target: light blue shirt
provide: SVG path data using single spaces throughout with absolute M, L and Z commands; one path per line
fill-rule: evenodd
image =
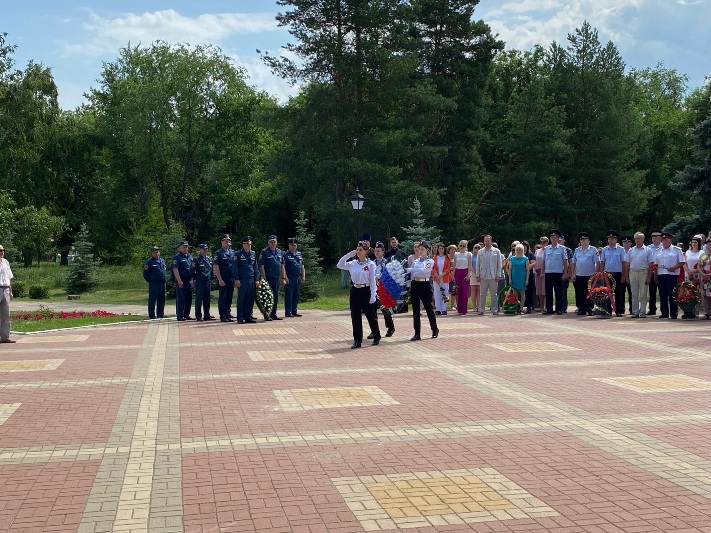
M 576 248 L 573 254 L 572 262 L 575 266 L 575 276 L 591 276 L 595 274 L 598 262 L 599 262 L 599 255 L 596 248 L 592 246 L 588 246 L 586 250 L 581 247 Z
M 609 273 L 622 273 L 622 263 L 625 261 L 626 253 L 623 247 L 618 244 L 613 248 L 606 246 L 603 250 L 600 259 L 604 264 L 604 270 Z
M 567 250 L 565 246 L 559 244 L 554 247 L 553 245 L 547 245 L 544 249 L 545 273 L 563 273 L 565 270 L 565 261 L 567 261 Z

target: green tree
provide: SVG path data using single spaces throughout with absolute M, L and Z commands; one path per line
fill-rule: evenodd
M 38 209 L 33 206 L 27 206 L 14 210 L 12 217 L 13 222 L 14 244 L 22 253 L 24 265 L 29 266 L 35 260 L 40 261 L 45 255 L 56 251 L 56 238 L 63 232 L 64 221 L 62 217 L 52 215 L 48 209 L 44 206 Z
M 645 171 L 645 182 L 651 193 L 646 208 L 641 214 L 640 226 L 648 233 L 651 228 L 663 226 L 676 215 L 686 212 L 689 207 L 687 198 L 676 193 L 672 186 L 675 176 L 685 166 L 689 156 L 689 140 L 685 132 L 692 125 L 690 114 L 685 104 L 685 96 L 688 78 L 672 69 L 666 69 L 659 63 L 655 68 L 648 68 L 631 71 L 636 87 L 635 109 L 641 126 L 638 152 L 639 158 L 636 167 Z
M 571 131 L 569 142 L 572 155 L 567 164 L 557 170 L 558 185 L 565 193 L 565 203 L 561 206 L 559 219 L 555 221 L 567 232 L 586 229 L 596 235 L 602 235 L 609 227 L 628 228 L 645 208 L 650 192 L 644 181 L 644 171 L 635 167 L 640 127 L 634 107 L 634 82 L 625 73 L 625 66 L 614 43 L 601 44 L 596 30 L 587 22 L 568 37 L 568 45 L 565 49 L 554 42 L 548 51 L 547 64 L 551 71 L 552 93 L 556 105 L 563 106 L 566 112 L 565 127 Z
M 320 264 L 321 259 L 319 253 L 319 248 L 314 245 L 316 241 L 315 236 L 308 228 L 308 220 L 306 217 L 306 213 L 302 210 L 294 221 L 296 226 L 296 235 L 303 258 L 306 275 L 306 281 L 302 285 L 300 291 L 300 301 L 311 301 L 317 299 L 321 292 L 321 287 L 323 270 Z
M 426 221 L 421 209 L 421 204 L 418 198 L 414 198 L 412 207 L 409 208 L 412 218 L 412 226 L 403 227 L 406 237 L 401 243 L 402 248 L 407 254 L 411 253 L 415 241 L 427 240 L 432 245 L 440 241 L 440 230 L 432 226 L 426 226 Z
M 68 294 L 81 294 L 93 290 L 98 284 L 97 269 L 98 271 L 98 263 L 95 259 L 94 254 L 94 245 L 90 241 L 90 235 L 88 230 L 86 224 L 82 224 L 75 243 L 77 254 L 75 261 L 71 266 L 66 279 L 66 285 Z
M 689 96 L 688 102 L 692 116 L 696 118 L 697 122 L 689 134 L 691 144 L 690 151 L 690 160 L 683 170 L 677 173 L 672 185 L 676 193 L 688 199 L 693 208 L 692 213 L 687 215 L 678 215 L 665 229 L 672 232 L 679 238 L 689 239 L 693 235 L 700 232 L 706 234 L 711 228 L 711 82 L 707 81 L 706 85 Z

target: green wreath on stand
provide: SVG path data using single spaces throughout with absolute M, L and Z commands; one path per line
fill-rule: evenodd
M 270 286 L 265 280 L 262 280 L 256 290 L 256 303 L 259 310 L 262 314 L 265 320 L 270 318 L 274 300 L 274 296 Z
M 498 292 L 498 298 L 499 308 L 503 309 L 504 314 L 509 315 L 514 315 L 518 314 L 522 306 L 523 301 L 522 298 L 522 291 L 510 285 L 506 285 Z

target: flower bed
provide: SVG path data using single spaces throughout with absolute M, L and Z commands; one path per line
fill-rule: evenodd
M 40 309 L 39 311 L 25 312 L 18 312 L 12 313 L 10 317 L 12 321 L 21 320 L 37 320 L 35 321 L 46 320 L 66 319 L 75 318 L 98 317 L 107 317 L 124 316 L 103 310 L 87 311 L 56 311 Z

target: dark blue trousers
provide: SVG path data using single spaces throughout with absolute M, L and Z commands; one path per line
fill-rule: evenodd
M 272 291 L 273 295 L 273 301 L 274 301 L 270 315 L 273 318 L 276 314 L 278 304 L 279 294 L 279 285 L 280 277 L 267 277 L 266 279 Z
M 149 282 L 148 313 L 150 319 L 160 318 L 164 318 L 164 312 L 166 289 L 166 284 L 163 280 L 162 282 Z
M 237 305 L 237 320 L 248 320 L 252 316 L 255 299 L 255 280 L 250 278 L 251 279 L 240 280 L 241 284 L 238 290 Z
M 211 279 L 199 278 L 196 280 L 195 293 L 195 315 L 196 319 L 207 318 L 210 316 L 210 299 Z
M 286 315 L 293 315 L 297 313 L 300 294 L 301 278 L 298 276 L 288 276 L 289 282 L 284 288 L 285 312 Z
M 179 320 L 189 317 L 192 304 L 192 288 L 189 282 L 183 282 L 183 288 L 181 289 L 176 283 L 175 287 L 176 293 L 176 315 Z
M 234 285 L 232 280 L 225 280 L 225 286 L 218 289 L 218 311 L 221 319 L 230 318 L 232 302 L 234 295 Z
M 658 276 L 658 284 L 660 300 L 659 304 L 660 304 L 661 317 L 677 317 L 678 313 L 678 308 L 676 303 L 673 299 L 673 290 L 677 283 L 677 275 L 662 274 Z

